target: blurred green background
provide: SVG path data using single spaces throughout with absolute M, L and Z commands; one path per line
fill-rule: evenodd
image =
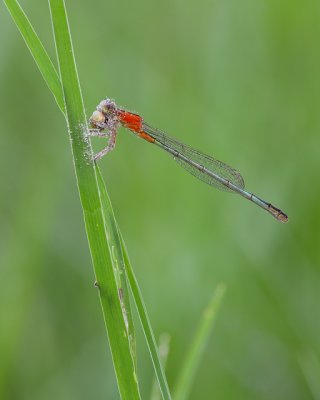
M 158 149 L 122 130 L 119 135 L 116 150 L 100 163 L 156 335 L 166 332 L 171 334 L 171 350 L 166 371 L 172 388 L 202 311 L 218 282 L 226 282 L 228 289 L 194 384 L 190 399 L 291 399 L 320 399 L 320 270 L 319 108 L 320 92 L 320 4 L 318 0 L 281 0 L 117 1 L 92 0 L 88 2 L 67 2 L 68 11 L 81 84 L 88 117 L 102 97 L 108 96 L 129 109 L 140 113 L 152 125 L 168 132 L 180 140 L 213 155 L 240 170 L 244 176 L 248 189 L 286 211 L 291 221 L 284 226 L 257 207 L 237 196 L 217 191 L 191 177 Z M 117 399 L 118 394 L 90 260 L 65 123 L 15 26 L 1 2 L 0 17 L 1 199 L 0 290 L 0 399 Z M 52 57 L 55 53 L 47 2 L 24 0 L 22 4 Z M 149 398 L 153 372 L 140 328 L 137 323 L 139 372 L 143 400 Z M 96 140 L 95 147 L 102 148 L 105 142 Z

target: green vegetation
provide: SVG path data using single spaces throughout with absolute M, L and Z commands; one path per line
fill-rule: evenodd
M 86 229 L 96 278 L 95 286 L 99 291 L 100 299 L 109 339 L 110 346 L 120 394 L 123 399 L 140 399 L 138 383 L 137 368 L 136 341 L 127 285 L 128 279 L 157 376 L 161 393 L 164 399 L 171 399 L 168 386 L 158 353 L 155 340 L 138 285 L 131 266 L 125 245 L 116 222 L 109 197 L 102 177 L 99 170 L 93 160 L 93 154 L 90 141 L 88 139 L 88 130 L 79 81 L 75 62 L 64 0 L 49 0 L 54 35 L 58 59 L 61 83 L 52 63 L 40 40 L 18 2 L 14 0 L 4 0 L 8 9 L 22 35 L 44 78 L 56 99 L 58 105 L 65 115 L 71 143 L 75 169 Z
M 317 314 L 320 257 L 319 246 L 320 218 L 317 183 L 320 118 L 318 113 L 320 95 L 318 38 L 320 31 L 318 2 L 311 0 L 304 4 L 285 0 L 264 3 L 247 1 L 184 3 L 175 0 L 155 3 L 139 0 L 135 2 L 67 2 L 68 14 L 74 49 L 73 54 L 62 0 L 50 0 L 54 37 L 47 2 L 20 2 L 33 25 L 34 31 L 15 0 L 1 2 L 0 42 L 1 168 L 3 172 L 1 206 L 0 399 L 108 399 L 123 398 L 150 398 L 152 381 L 157 374 L 164 398 L 180 398 L 201 399 L 310 399 L 319 398 L 319 330 Z M 151 124 L 239 169 L 245 178 L 248 189 L 283 209 L 290 217 L 289 225 L 281 225 L 242 198 L 213 190 L 190 177 L 158 149 L 121 130 L 115 151 L 99 162 L 101 173 L 91 160 L 92 153 L 105 145 L 102 139 L 93 139 L 91 145 L 86 138 L 86 120 L 96 105 L 105 96 L 142 115 Z M 212 320 L 201 319 L 202 312 L 220 281 L 229 286 L 212 332 Z M 156 340 L 163 331 L 171 336 L 165 376 L 156 350 Z M 82 208 L 79 201 L 66 133 L 65 118 L 59 110 L 67 116 Z M 41 78 L 3 3 L 7 5 L 44 79 Z M 110 343 L 109 352 L 97 297 L 99 292 Z M 86 111 L 85 115 L 74 59 L 75 54 Z M 123 236 L 137 277 L 133 274 Z M 102 177 L 106 179 L 112 207 Z M 96 274 L 92 274 L 90 250 Z

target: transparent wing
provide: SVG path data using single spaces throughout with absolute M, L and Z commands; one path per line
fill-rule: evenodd
M 239 172 L 235 169 L 220 161 L 215 159 L 169 137 L 163 132 L 154 128 L 143 122 L 143 130 L 155 139 L 162 148 L 170 152 L 167 148 L 172 149 L 183 155 L 183 156 L 199 165 L 204 167 L 211 171 L 215 174 L 227 180 L 243 190 L 245 186 L 243 178 Z M 199 179 L 212 186 L 224 191 L 233 192 L 231 189 L 224 185 L 212 176 L 185 161 L 177 156 L 178 157 L 174 157 L 175 161 L 188 171 L 190 173 Z

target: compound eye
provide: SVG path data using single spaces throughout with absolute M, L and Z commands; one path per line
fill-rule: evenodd
M 102 100 L 99 104 L 97 108 L 99 110 L 103 113 L 106 114 L 108 113 L 110 108 L 109 104 L 107 100 Z
M 104 128 L 106 124 L 106 118 L 102 111 L 94 111 L 92 115 L 89 120 L 91 125 L 94 127 Z
M 107 99 L 102 100 L 99 104 L 97 108 L 97 110 L 98 110 L 105 114 L 113 114 L 116 108 L 115 103 L 111 100 L 107 98 Z

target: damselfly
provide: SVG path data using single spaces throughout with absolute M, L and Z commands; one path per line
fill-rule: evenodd
M 267 211 L 280 222 L 288 222 L 288 217 L 284 212 L 255 195 L 245 190 L 245 186 L 244 181 L 241 175 L 237 170 L 218 160 L 188 146 L 170 137 L 164 132 L 154 128 L 147 124 L 140 115 L 128 111 L 116 105 L 114 101 L 107 98 L 101 101 L 92 115 L 90 119 L 90 135 L 104 137 L 108 137 L 109 141 L 106 148 L 96 154 L 95 160 L 98 160 L 114 148 L 118 129 L 121 126 L 125 127 L 139 137 L 160 147 L 172 155 L 175 160 L 179 164 L 194 176 L 208 184 L 221 190 L 237 193 Z

